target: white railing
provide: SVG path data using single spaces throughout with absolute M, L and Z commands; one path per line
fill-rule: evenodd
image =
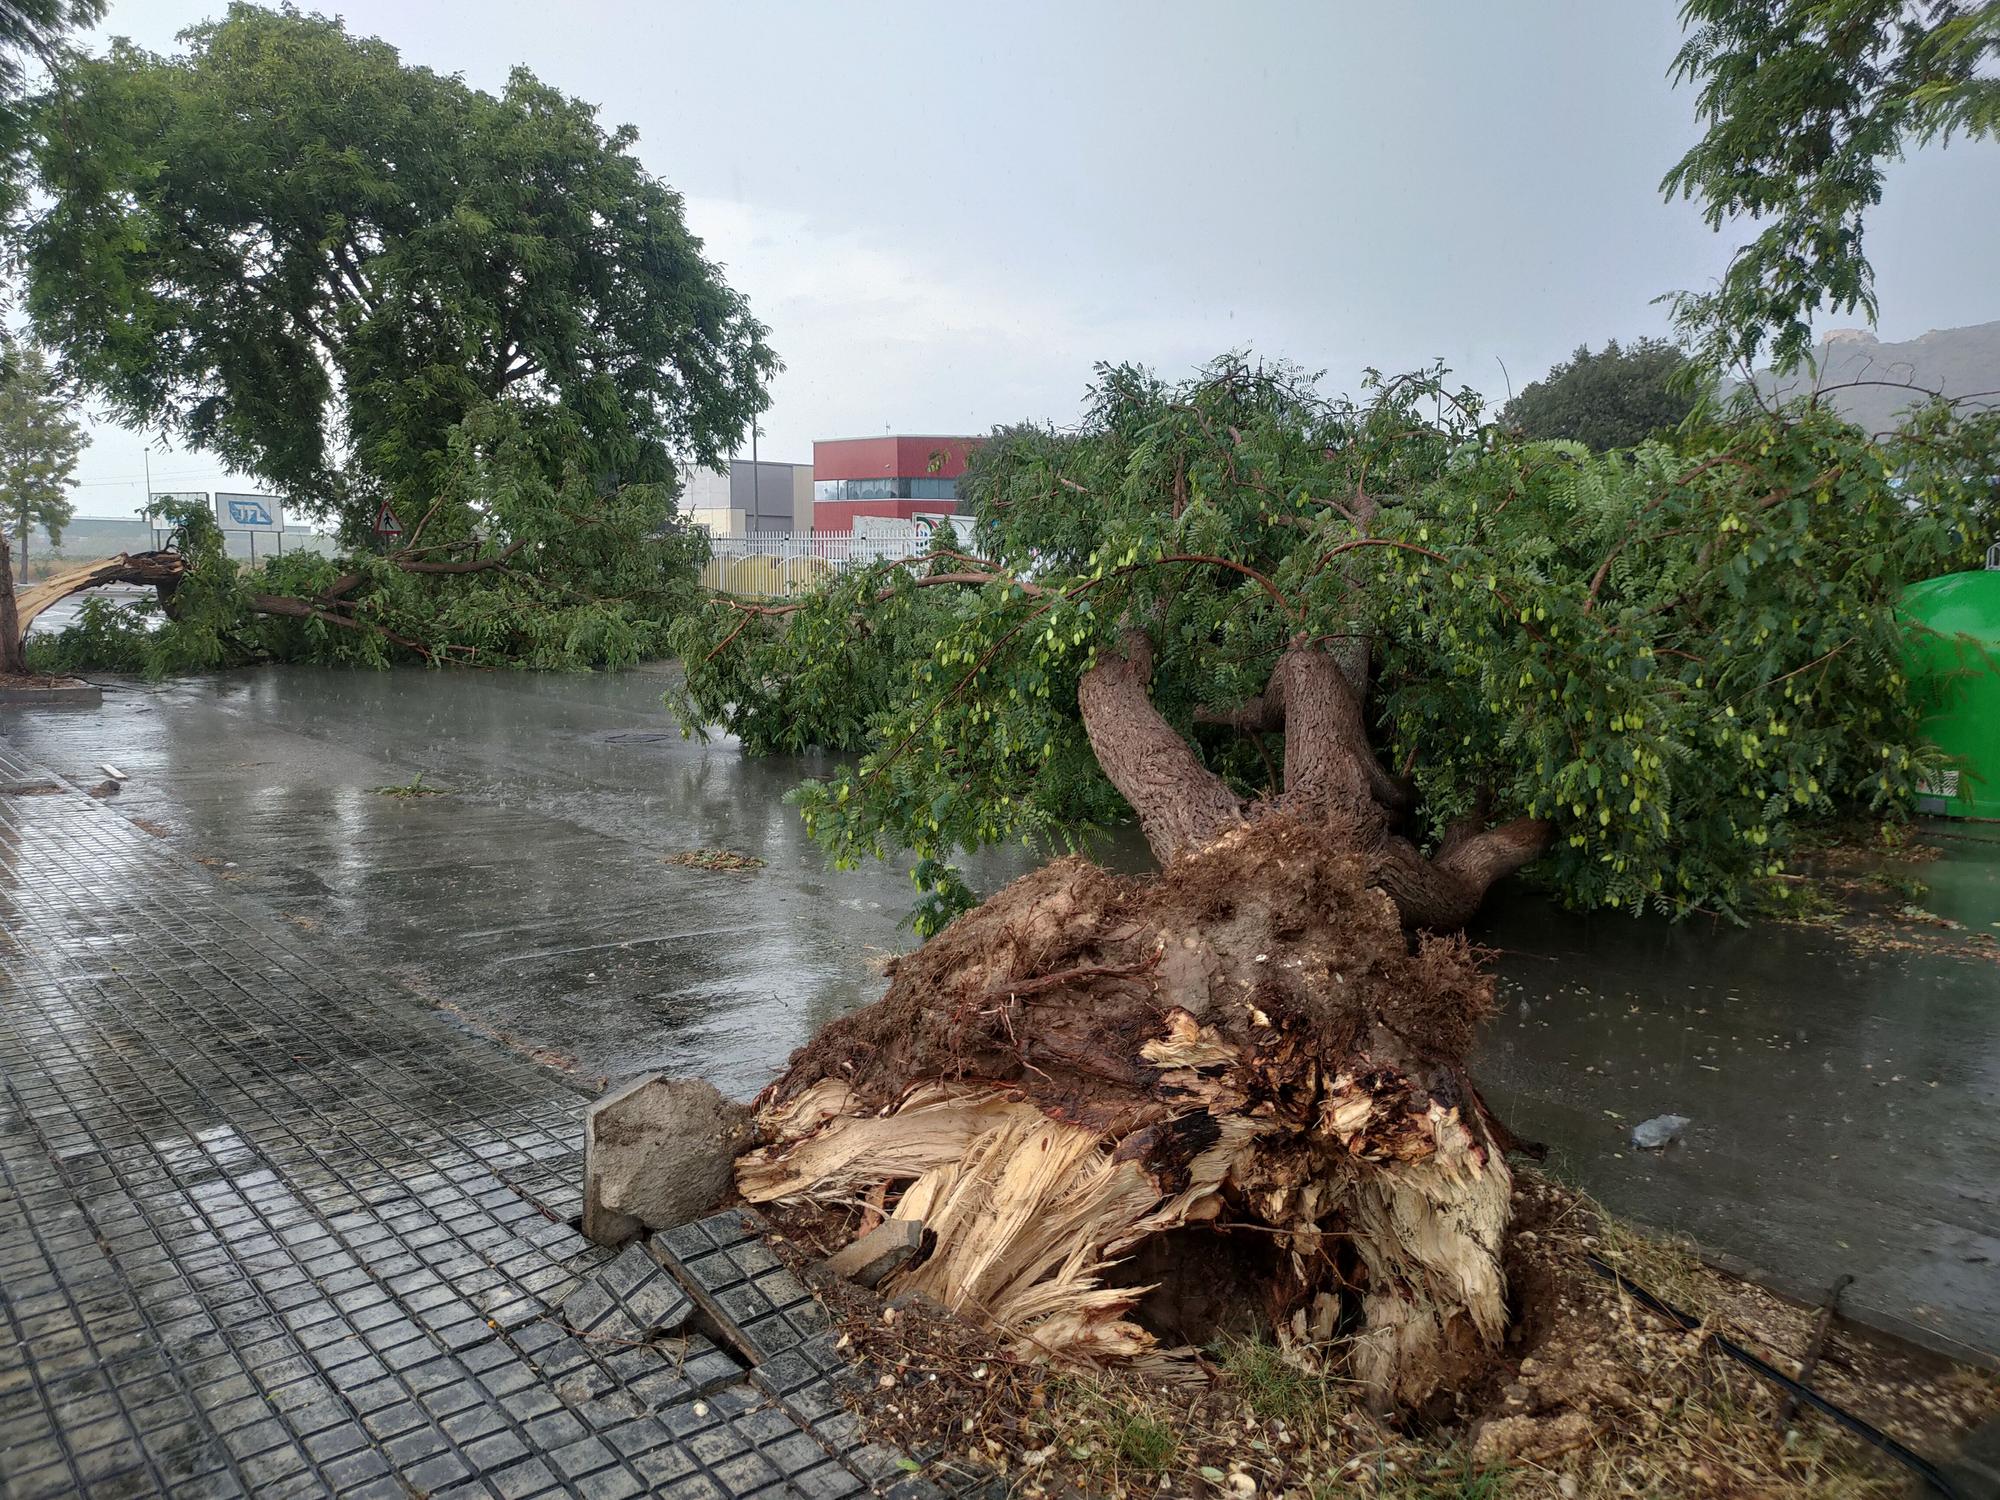
M 881 562 L 920 558 L 940 546 L 962 551 L 963 545 L 953 528 L 943 526 L 847 533 L 797 532 L 760 534 L 743 537 L 711 537 L 711 559 L 702 572 L 703 586 L 727 593 L 761 598 L 784 597 L 804 592 L 840 572 Z

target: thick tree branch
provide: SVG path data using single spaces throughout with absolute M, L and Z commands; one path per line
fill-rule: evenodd
M 1281 696 L 1286 734 L 1285 791 L 1287 802 L 1312 806 L 1370 823 L 1379 822 L 1381 810 L 1401 811 L 1410 801 L 1409 789 L 1381 765 L 1370 744 L 1361 703 L 1339 661 L 1315 642 L 1300 636 L 1281 657 L 1276 675 L 1283 678 Z
M 1427 861 L 1407 839 L 1388 837 L 1370 854 L 1371 878 L 1395 902 L 1405 927 L 1445 931 L 1462 927 L 1477 912 L 1492 884 L 1526 865 L 1545 851 L 1552 835 L 1552 825 L 1545 820 L 1522 818 L 1463 839 L 1453 848 L 1441 849 L 1437 857 Z
M 315 597 L 320 604 L 325 605 L 335 602 L 354 590 L 364 580 L 364 575 L 358 572 L 349 572 L 340 575 L 324 589 L 319 592 Z
M 1142 630 L 1126 629 L 1117 651 L 1103 651 L 1078 683 L 1078 698 L 1083 724 L 1102 771 L 1133 808 L 1150 849 L 1163 866 L 1182 852 L 1203 846 L 1243 819 L 1243 802 L 1209 769 L 1153 705 L 1148 687 L 1153 659 L 1152 642 Z
M 1386 783 L 1386 773 L 1375 763 L 1359 704 L 1333 658 L 1309 642 L 1299 638 L 1281 655 L 1278 671 L 1284 679 L 1285 731 L 1284 792 L 1289 803 L 1342 812 L 1353 818 L 1376 821 L 1369 766 Z
M 543 366 L 532 360 L 522 360 L 517 363 L 509 363 L 497 375 L 495 383 L 497 389 L 503 389 L 519 380 L 540 372 Z
M 1253 734 L 1272 731 L 1282 727 L 1285 720 L 1283 656 L 1275 666 L 1263 691 L 1232 710 L 1197 709 L 1193 719 L 1198 724 L 1222 726 Z
M 344 280 L 356 298 L 371 315 L 377 309 L 376 294 L 365 273 L 348 246 L 336 243 L 330 251 Z
M 251 609 L 257 613 L 290 618 L 315 620 L 357 633 L 374 634 L 417 653 L 427 660 L 434 660 L 434 651 L 421 643 L 375 624 L 318 607 L 310 601 L 288 596 L 266 594 L 254 596 L 250 602 Z
M 421 574 L 467 574 L 481 572 L 501 567 L 527 545 L 527 538 L 521 538 L 512 543 L 497 554 L 455 563 L 443 563 L 406 561 L 399 557 L 392 558 L 398 568 L 405 572 Z
M 1476 885 L 1481 898 L 1493 883 L 1525 866 L 1546 851 L 1553 834 L 1553 823 L 1543 819 L 1522 817 L 1463 839 L 1450 848 L 1440 850 L 1433 863 L 1442 870 Z

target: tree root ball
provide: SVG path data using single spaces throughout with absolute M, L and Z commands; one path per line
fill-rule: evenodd
M 1278 1337 L 1320 1358 L 1343 1357 L 1385 1404 L 1415 1408 L 1479 1375 L 1503 1336 L 1506 1297 L 1500 1258 L 1511 1193 L 1497 1132 L 1463 1066 L 1493 989 L 1462 937 L 1408 936 L 1393 901 L 1370 882 L 1368 856 L 1323 823 L 1271 811 L 1178 856 L 1157 878 L 1124 878 L 1072 857 L 1018 880 L 896 965 L 884 998 L 825 1027 L 756 1103 L 762 1146 L 737 1160 L 737 1187 L 749 1201 L 850 1205 L 862 1214 L 922 1220 L 936 1237 L 933 1253 L 890 1282 L 1006 1332 L 1022 1349 L 1087 1362 L 1174 1359 L 1141 1304 L 1175 1266 L 1212 1264 L 1191 1234 L 1233 1251 L 1242 1293 Z

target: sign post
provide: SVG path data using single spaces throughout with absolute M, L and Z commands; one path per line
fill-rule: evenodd
M 249 534 L 250 563 L 256 565 L 256 537 L 260 532 L 277 537 L 277 550 L 281 556 L 284 521 L 281 501 L 275 496 L 238 493 L 215 492 L 214 499 L 218 523 L 224 530 L 241 530 Z
M 402 537 L 404 533 L 404 529 L 399 519 L 395 514 L 389 502 L 384 500 L 378 509 L 372 529 L 377 539 L 383 542 L 392 542 Z

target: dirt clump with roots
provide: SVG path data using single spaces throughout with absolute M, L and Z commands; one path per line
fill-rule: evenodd
M 738 1161 L 737 1186 L 750 1202 L 858 1206 L 866 1216 L 922 1220 L 936 1249 L 894 1283 L 1035 1348 L 1084 1364 L 1162 1364 L 1215 1331 L 1216 1317 L 1188 1316 L 1201 1288 L 1231 1275 L 1257 1322 L 1305 1348 L 1352 1337 L 1353 1372 L 1384 1406 L 1419 1407 L 1482 1373 L 1506 1322 L 1502 1251 L 1510 1182 L 1497 1131 L 1463 1066 L 1477 1022 L 1491 1007 L 1491 983 L 1462 937 L 1410 936 L 1354 844 L 1321 821 L 1272 812 L 1182 854 L 1154 879 L 1121 878 L 1078 859 L 1061 860 L 1015 882 L 896 965 L 884 999 L 825 1027 L 757 1104 L 765 1145 Z M 1149 1328 L 1140 1307 L 1148 1298 L 1183 1315 Z

